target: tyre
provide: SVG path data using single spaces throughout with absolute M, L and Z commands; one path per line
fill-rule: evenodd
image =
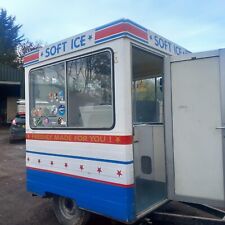
M 89 213 L 83 210 L 79 209 L 74 200 L 68 198 L 57 196 L 53 198 L 53 206 L 54 212 L 60 224 L 65 225 L 85 225 L 89 218 Z

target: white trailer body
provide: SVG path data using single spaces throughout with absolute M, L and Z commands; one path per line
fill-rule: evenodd
M 26 142 L 27 190 L 41 196 L 60 198 L 60 204 L 66 203 L 65 199 L 71 199 L 80 208 L 125 222 L 133 222 L 170 200 L 175 200 L 208 204 L 216 206 L 225 206 L 224 166 L 225 88 L 225 50 L 192 54 L 185 49 L 145 28 L 127 19 L 122 19 L 53 44 L 32 53 L 25 57 L 26 109 Z

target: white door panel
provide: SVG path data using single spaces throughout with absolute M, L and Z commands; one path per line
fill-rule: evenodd
M 223 161 L 222 138 L 222 131 L 216 128 L 222 125 L 221 116 L 220 76 L 219 63 L 219 57 L 212 57 L 199 59 L 173 62 L 170 64 L 171 68 L 172 112 L 173 146 L 174 176 L 174 191 L 175 196 L 181 196 L 202 199 L 214 200 L 224 201 Z

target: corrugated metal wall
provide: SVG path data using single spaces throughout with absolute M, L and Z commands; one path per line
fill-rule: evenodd
M 20 98 L 24 98 L 25 96 L 25 87 L 24 72 L 10 67 L 9 66 L 0 64 L 0 82 L 3 81 L 19 82 L 21 83 L 20 88 Z

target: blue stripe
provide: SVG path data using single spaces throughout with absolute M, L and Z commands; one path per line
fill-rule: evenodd
M 137 37 L 137 36 L 131 34 L 127 32 L 122 32 L 124 33 L 121 33 L 109 36 L 110 37 L 103 38 L 95 41 L 96 44 L 108 41 L 112 39 L 114 39 L 122 37 L 130 37 L 134 39 L 138 40 L 144 43 L 148 43 L 148 41 Z
M 35 60 L 37 59 L 34 60 L 27 63 L 24 63 L 24 65 L 25 67 L 30 65 L 35 64 L 39 62 L 39 59 Z
M 125 222 L 133 222 L 135 219 L 134 190 L 133 186 L 128 188 L 109 185 L 102 183 L 71 177 L 51 173 L 37 170 L 27 169 L 27 190 L 40 196 L 57 195 L 74 199 L 79 207 L 111 218 Z
M 110 26 L 111 26 L 124 22 L 124 19 L 120 19 L 115 21 L 114 21 L 106 24 L 98 27 L 95 29 L 96 31 L 101 30 Z
M 28 56 L 33 54 L 39 52 L 39 49 L 34 49 L 36 50 L 33 50 L 25 54 L 25 56 Z
M 110 23 L 108 23 L 99 27 L 98 27 L 94 30 L 98 31 L 114 25 L 121 23 L 128 23 L 133 25 L 145 31 L 146 31 L 148 30 L 144 27 L 128 19 L 122 18 L 124 19 L 121 19 L 114 21 Z
M 148 40 L 143 39 L 136 36 L 130 33 L 127 33 L 127 37 L 128 36 L 132 38 L 140 41 L 144 43 L 148 43 Z
M 128 19 L 126 19 L 126 23 L 127 22 L 138 27 L 139 28 L 147 32 L 148 30 L 148 29 L 140 25 L 135 22 L 132 21 Z
M 69 155 L 57 154 L 42 152 L 30 151 L 28 150 L 25 152 L 29 153 L 41 155 L 53 156 L 60 157 L 70 158 L 86 160 L 95 161 L 111 163 L 118 164 L 124 164 L 126 165 L 131 164 L 134 162 L 132 161 L 122 161 L 112 160 L 96 158 L 87 157 L 77 156 Z

